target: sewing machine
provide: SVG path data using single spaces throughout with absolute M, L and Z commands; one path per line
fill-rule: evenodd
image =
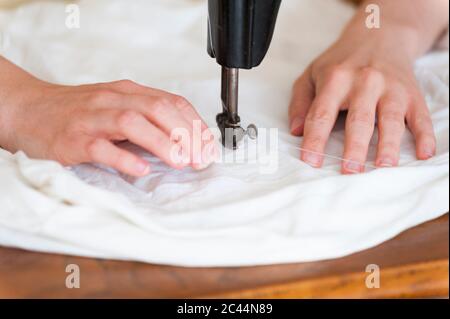
M 236 149 L 245 136 L 253 139 L 257 138 L 258 131 L 255 125 L 249 125 L 246 129 L 242 128 L 238 110 L 239 69 L 251 69 L 260 65 L 265 57 L 270 45 L 274 31 L 281 0 L 208 0 L 209 21 L 208 30 L 208 52 L 222 67 L 222 90 L 221 95 L 223 110 L 217 117 L 217 122 L 222 134 L 222 142 L 225 147 L 231 149 Z

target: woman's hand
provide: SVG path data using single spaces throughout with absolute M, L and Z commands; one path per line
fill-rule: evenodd
M 398 165 L 400 148 L 406 124 L 415 136 L 416 144 L 417 158 L 423 160 L 435 156 L 436 144 L 431 118 L 425 101 L 416 81 L 413 66 L 415 59 L 426 49 L 420 46 L 429 46 L 434 40 L 427 39 L 424 44 L 418 44 L 421 33 L 413 27 L 381 20 L 385 24 L 381 29 L 370 31 L 365 28 L 363 14 L 359 13 L 352 22 L 339 40 L 327 51 L 315 61 L 311 65 L 295 84 L 289 112 L 292 135 L 304 135 L 301 159 L 314 167 L 322 167 L 324 157 L 320 154 L 324 153 L 326 145 L 340 111 L 348 110 L 345 133 L 345 148 L 343 156 L 342 172 L 346 174 L 359 173 L 364 171 L 369 146 L 377 120 L 379 136 L 376 163 L 377 167 L 390 167 Z M 396 3 L 410 6 L 409 1 L 401 0 Z M 426 4 L 431 5 L 442 2 L 433 0 Z M 380 5 L 389 0 L 379 0 Z M 402 10 L 396 7 L 389 8 L 393 10 Z
M 302 152 L 302 160 L 315 167 L 321 167 L 324 158 L 319 153 L 324 153 L 327 141 L 335 124 L 339 111 L 348 110 L 345 133 L 345 149 L 342 169 L 343 173 L 359 173 L 364 171 L 369 144 L 373 135 L 377 117 L 379 137 L 376 165 L 380 167 L 390 167 L 398 165 L 400 148 L 405 128 L 405 119 L 416 138 L 418 159 L 428 159 L 435 154 L 435 139 L 431 119 L 425 102 L 416 82 L 413 70 L 413 61 L 407 59 L 401 50 L 393 50 L 388 56 L 376 49 L 384 43 L 378 43 L 376 39 L 368 39 L 358 44 L 338 43 L 314 62 L 295 84 L 292 103 L 290 108 L 291 130 L 294 135 L 304 135 L 302 148 L 307 150 Z
M 119 147 L 114 143 L 127 140 L 156 155 L 173 168 L 181 169 L 189 165 L 196 169 L 203 169 L 214 161 L 217 151 L 213 142 L 213 137 L 190 103 L 183 98 L 166 92 L 150 88 L 128 81 L 71 87 L 67 86 L 52 85 L 22 74 L 20 82 L 15 84 L 10 83 L 7 92 L 1 95 L 0 110 L 0 122 L 2 126 L 0 137 L 0 145 L 13 152 L 23 150 L 29 157 L 55 160 L 65 165 L 71 165 L 90 162 L 104 164 L 131 176 L 144 176 L 150 172 L 150 164 L 143 159 Z M 189 134 L 189 139 L 175 140 L 170 136 L 174 131 L 181 129 Z M 194 139 L 201 141 L 200 148 L 196 149 L 191 145 Z

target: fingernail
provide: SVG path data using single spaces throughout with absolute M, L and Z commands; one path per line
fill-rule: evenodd
M 435 156 L 435 152 L 433 148 L 425 148 L 424 153 L 425 155 L 428 159 L 433 157 Z
M 194 165 L 194 169 L 197 170 L 203 170 L 209 167 L 212 163 L 202 163 Z
M 194 159 L 192 167 L 196 170 L 201 170 L 205 169 L 211 165 L 214 161 L 213 155 L 214 153 L 214 148 L 207 144 L 199 156 Z
M 364 171 L 364 167 L 362 164 L 352 161 L 346 161 L 344 165 L 345 172 L 347 173 L 356 174 L 361 173 Z
M 321 155 L 309 152 L 304 152 L 303 155 L 303 161 L 312 166 L 317 168 L 321 166 L 322 162 L 323 159 Z
M 149 174 L 150 172 L 150 165 L 148 163 L 142 162 L 138 162 L 136 165 L 136 171 L 139 175 L 144 176 Z
M 394 167 L 395 165 L 394 161 L 390 158 L 382 158 L 382 159 L 378 161 L 377 166 L 383 168 L 387 168 Z
M 180 145 L 180 150 L 182 157 L 182 164 L 185 165 L 189 165 L 191 162 L 191 156 L 189 152 L 184 148 Z
M 301 130 L 304 123 L 304 119 L 299 117 L 295 117 L 292 121 L 290 126 L 291 134 L 295 135 L 299 135 Z
M 216 162 L 219 158 L 219 150 L 214 140 L 212 140 L 204 145 L 202 150 L 201 159 L 199 157 L 198 161 L 194 162 L 194 168 L 197 169 L 203 169 Z
M 211 147 L 210 152 L 210 158 L 212 163 L 217 161 L 219 158 L 219 151 L 216 145 L 215 144 Z
M 209 143 L 204 146 L 205 157 L 207 158 L 203 159 L 207 162 L 213 162 L 216 152 L 215 148 L 216 148 L 215 144 Z
M 171 161 L 176 165 L 179 167 L 184 167 L 189 164 L 191 160 L 190 158 L 190 154 L 185 150 L 181 144 L 178 143 L 173 145 L 173 148 L 171 154 Z

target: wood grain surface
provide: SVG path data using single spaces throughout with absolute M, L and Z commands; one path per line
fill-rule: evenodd
M 201 298 L 205 297 L 214 298 L 357 298 L 448 297 L 449 273 L 449 220 L 447 215 L 443 217 L 412 229 L 378 247 L 343 258 L 319 262 L 261 267 L 199 269 L 152 265 L 133 262 L 109 261 L 38 253 L 0 247 L 0 297 L 5 298 Z M 81 271 L 81 289 L 66 289 L 65 282 L 67 274 L 65 270 L 68 264 L 78 264 Z M 381 272 L 380 289 L 368 289 L 365 284 L 366 268 L 370 264 L 379 265 Z

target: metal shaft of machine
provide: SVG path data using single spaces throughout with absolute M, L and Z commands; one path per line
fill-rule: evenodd
M 235 125 L 239 125 L 240 120 L 238 114 L 238 106 L 239 82 L 239 69 L 235 68 L 222 67 L 222 100 L 224 104 L 224 108 L 228 116 L 229 124 Z

